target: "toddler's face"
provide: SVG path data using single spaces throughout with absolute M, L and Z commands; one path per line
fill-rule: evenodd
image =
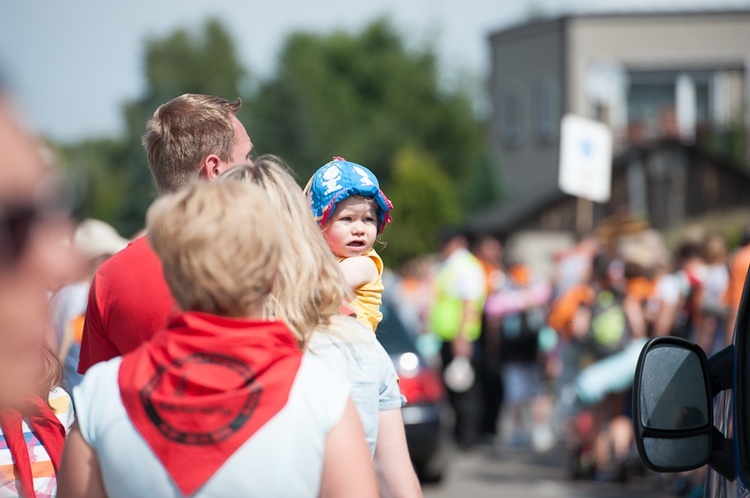
M 371 249 L 376 239 L 378 222 L 376 208 L 373 201 L 363 198 L 352 197 L 339 202 L 334 212 L 323 226 L 323 233 L 329 247 L 336 256 L 343 258 L 361 256 Z

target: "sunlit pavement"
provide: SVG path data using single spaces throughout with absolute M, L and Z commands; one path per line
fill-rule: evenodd
M 428 498 L 497 498 L 540 498 L 544 497 L 567 498 L 624 498 L 628 497 L 649 498 L 661 498 L 671 496 L 655 475 L 633 477 L 626 485 L 614 484 L 602 484 L 590 481 L 572 481 L 566 477 L 565 456 L 560 450 L 547 455 L 537 456 L 528 451 L 518 450 L 490 450 L 484 449 L 454 455 L 443 482 L 437 485 L 424 485 L 424 495 Z

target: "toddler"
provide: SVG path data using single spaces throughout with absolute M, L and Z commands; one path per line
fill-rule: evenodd
M 364 166 L 336 157 L 332 161 L 323 166 L 313 175 L 305 189 L 315 218 L 321 227 L 328 246 L 338 258 L 340 267 L 347 283 L 353 290 L 355 296 L 350 306 L 356 314 L 358 320 L 374 332 L 382 318 L 381 307 L 383 287 L 382 281 L 383 261 L 372 247 L 377 237 L 391 220 L 390 211 L 393 206 L 382 191 L 374 174 Z

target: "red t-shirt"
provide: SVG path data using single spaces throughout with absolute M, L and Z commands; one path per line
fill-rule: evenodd
M 98 270 L 91 286 L 85 318 L 78 370 L 82 375 L 95 364 L 127 353 L 135 349 L 157 332 L 167 327 L 171 314 L 179 311 L 164 279 L 160 261 L 149 245 L 146 237 L 142 237 L 104 263 Z

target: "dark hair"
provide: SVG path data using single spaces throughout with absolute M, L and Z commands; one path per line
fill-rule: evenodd
M 592 263 L 592 276 L 594 280 L 600 283 L 604 283 L 609 284 L 610 279 L 609 272 L 610 262 L 610 258 L 605 254 L 598 254 L 594 259 Z
M 473 249 L 478 249 L 481 245 L 487 241 L 495 241 L 501 243 L 500 239 L 492 234 L 484 233 L 480 233 L 478 234 L 472 234 L 470 238 L 470 242 Z
M 445 227 L 440 230 L 438 237 L 438 247 L 442 249 L 455 239 L 461 237 L 468 241 L 468 237 L 463 231 L 456 227 Z

